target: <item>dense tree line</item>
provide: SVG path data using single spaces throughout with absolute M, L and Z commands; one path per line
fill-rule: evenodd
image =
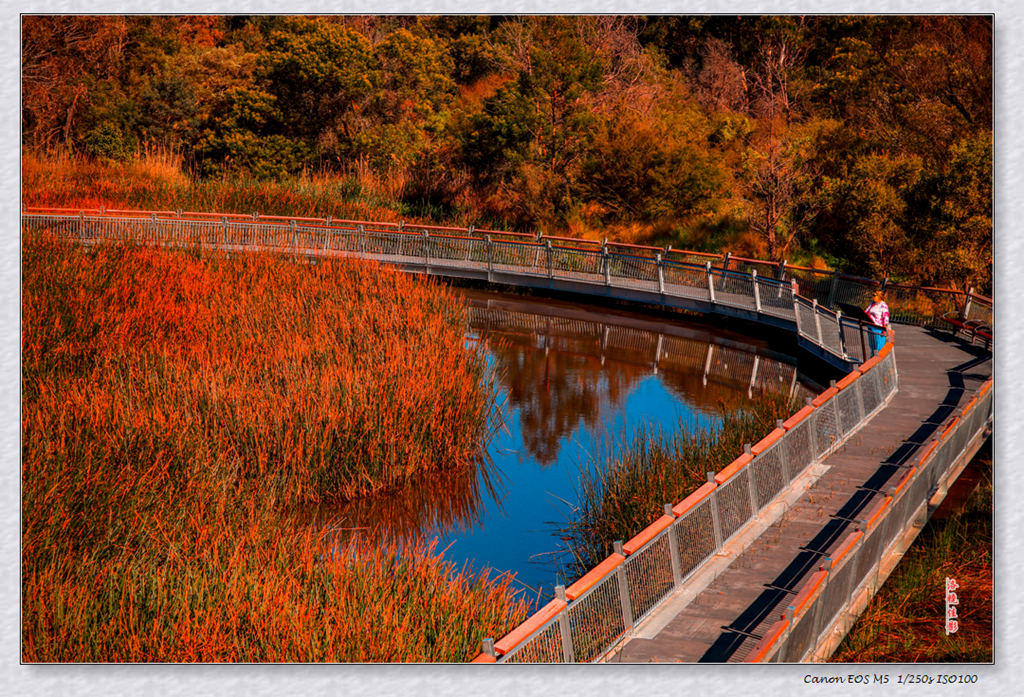
M 816 259 L 853 272 L 947 285 L 990 288 L 992 167 L 991 20 L 987 17 L 615 17 L 437 17 L 148 17 L 26 16 L 22 28 L 22 119 L 24 148 L 119 160 L 152 143 L 181 152 L 192 176 L 290 177 L 311 172 L 391 176 L 403 182 L 394 195 L 448 215 L 523 228 L 741 252 L 794 261 Z

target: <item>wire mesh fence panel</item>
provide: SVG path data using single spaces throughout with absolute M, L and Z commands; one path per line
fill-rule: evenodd
M 428 239 L 430 244 L 429 255 L 432 260 L 440 260 L 460 262 L 464 264 L 470 262 L 475 241 L 468 238 L 430 237 Z
M 857 381 L 835 395 L 832 400 L 836 403 L 842 433 L 844 437 L 849 434 L 859 425 L 861 420 L 860 405 L 860 396 Z
M 815 615 L 813 607 L 809 607 L 797 621 L 790 633 L 785 649 L 787 662 L 800 662 L 811 647 L 813 640 L 817 638 L 815 629 Z
M 783 466 L 783 449 L 782 438 L 767 449 L 761 452 L 750 464 L 748 468 L 752 471 L 756 490 L 758 511 L 762 509 L 779 494 L 788 483 Z
M 977 321 L 991 327 L 993 323 L 993 312 L 992 305 L 977 300 L 973 299 L 967 304 L 966 308 L 965 319 L 972 321 Z
M 758 277 L 757 281 L 758 297 L 762 312 L 785 318 L 794 318 L 792 287 L 788 284 L 769 280 Z
M 874 291 L 880 286 L 877 282 L 866 279 L 857 279 L 841 276 L 837 278 L 835 290 L 831 298 L 830 307 L 837 307 L 840 303 L 865 308 L 870 304 Z
M 708 276 L 705 268 L 695 267 L 669 261 L 664 261 L 662 267 L 663 277 L 666 294 L 695 298 L 703 300 L 710 300 L 710 292 L 708 288 Z
M 658 271 L 656 261 L 652 259 L 647 259 L 627 255 L 609 254 L 606 261 L 609 274 L 617 285 L 641 287 L 649 289 L 658 290 Z
M 745 523 L 750 519 L 752 514 L 749 485 L 749 466 L 734 475 L 715 490 L 714 494 L 719 506 L 719 515 L 723 542 L 727 540 Z
M 836 315 L 820 309 L 818 314 L 821 331 L 821 344 L 832 353 L 838 356 L 844 356 L 838 320 Z
M 812 305 L 799 298 L 797 304 L 797 318 L 799 329 L 799 334 L 815 343 L 819 342 L 818 331 L 818 326 L 816 320 L 816 314 Z
M 794 479 L 804 471 L 815 459 L 816 454 L 814 450 L 811 437 L 814 426 L 813 420 L 809 417 L 804 419 L 787 431 L 785 435 L 781 440 L 784 456 L 790 480 Z
M 879 380 L 879 388 L 883 401 L 895 393 L 898 387 L 894 352 L 890 352 L 874 369 L 878 370 Z
M 820 458 L 836 444 L 840 437 L 840 426 L 836 406 L 835 398 L 828 400 L 814 411 L 807 420 L 813 421 L 816 446 L 815 459 Z
M 653 609 L 657 603 L 674 589 L 675 585 L 672 569 L 670 538 L 671 530 L 667 529 L 644 547 L 627 558 L 624 565 L 634 621 L 639 622 Z
M 537 244 L 499 241 L 492 241 L 492 264 L 495 268 L 522 273 L 547 275 L 546 262 L 542 263 L 544 251 L 543 247 Z
M 612 573 L 567 607 L 574 657 L 577 662 L 588 662 L 596 658 L 625 631 L 619 586 L 615 573 Z
M 400 257 L 421 257 L 420 240 L 412 235 L 368 232 L 363 235 L 356 235 L 350 234 L 343 238 L 335 239 L 333 247 L 339 250 L 354 252 L 360 252 L 372 255 L 386 255 Z
M 888 285 L 885 290 L 886 302 L 890 310 L 890 322 L 923 326 L 931 326 L 944 314 L 952 313 L 957 314 L 963 303 L 963 295 L 959 293 L 925 289 L 913 287 Z
M 852 557 L 844 558 L 843 563 L 829 573 L 827 584 L 818 601 L 821 605 L 819 612 L 820 625 L 819 638 L 844 608 L 849 599 L 850 582 L 855 570 Z
M 797 294 L 809 299 L 816 300 L 821 304 L 827 304 L 829 298 L 833 280 L 832 272 L 787 267 L 784 280 L 794 280 L 798 283 Z
M 862 363 L 871 357 L 871 349 L 870 340 L 867 334 L 867 330 L 858 322 L 848 320 L 844 318 L 841 323 L 841 327 L 844 345 L 848 356 L 857 362 Z
M 715 302 L 729 306 L 752 310 L 756 309 L 753 288 L 753 276 L 732 272 L 712 270 L 712 274 L 714 278 L 715 296 Z
M 675 521 L 669 531 L 676 536 L 680 560 L 680 568 L 683 579 L 687 576 L 716 551 L 712 508 L 713 502 L 709 496 Z
M 551 261 L 553 272 L 557 275 L 573 277 L 579 275 L 586 277 L 592 277 L 596 280 L 599 278 L 603 280 L 602 254 L 598 251 L 570 249 L 555 246 L 551 247 Z
M 514 648 L 501 658 L 500 662 L 507 663 L 559 663 L 564 661 L 560 624 L 556 616 L 538 632 Z
M 877 408 L 882 404 L 883 398 L 880 388 L 881 381 L 877 370 L 872 369 L 864 373 L 857 381 L 860 385 L 860 389 L 865 415 L 871 414 Z
M 881 548 L 884 538 L 881 526 L 876 524 L 865 536 L 862 541 L 856 563 L 856 568 L 851 591 L 863 584 L 873 571 L 880 557 Z

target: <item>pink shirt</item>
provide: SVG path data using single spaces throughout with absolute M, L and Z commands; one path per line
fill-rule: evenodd
M 879 302 L 872 302 L 865 311 L 871 318 L 875 325 L 882 327 L 889 327 L 889 310 L 887 304 L 883 301 Z

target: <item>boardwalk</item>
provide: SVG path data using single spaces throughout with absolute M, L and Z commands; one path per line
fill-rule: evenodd
M 629 662 L 742 662 L 768 626 L 777 620 L 801 583 L 838 544 L 879 491 L 898 479 L 897 474 L 958 405 L 964 403 L 991 373 L 991 354 L 978 348 L 947 340 L 944 336 L 921 328 L 901 325 L 896 328 L 896 354 L 899 373 L 899 393 L 884 410 L 823 463 L 829 469 L 789 509 L 783 519 L 760 535 L 707 587 L 686 604 L 670 599 L 644 623 L 610 660 Z

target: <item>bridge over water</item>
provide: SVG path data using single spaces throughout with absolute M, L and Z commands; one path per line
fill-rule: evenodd
M 833 368 L 842 379 L 717 473 L 681 503 L 666 502 L 664 515 L 629 541 L 617 543 L 613 554 L 504 638 L 486 641 L 478 661 L 800 661 L 827 658 L 991 429 L 991 301 L 973 294 L 889 284 L 897 328 L 894 341 L 877 353 L 871 348 L 871 326 L 842 314 L 843 303 L 861 304 L 880 283 L 774 263 L 689 252 L 499 232 L 344 221 L 173 212 L 24 210 L 23 228 L 49 231 L 88 242 L 123 239 L 173 246 L 200 245 L 228 251 L 270 250 L 311 259 L 344 254 L 396 264 L 409 271 L 720 315 L 793 333 L 801 349 Z

